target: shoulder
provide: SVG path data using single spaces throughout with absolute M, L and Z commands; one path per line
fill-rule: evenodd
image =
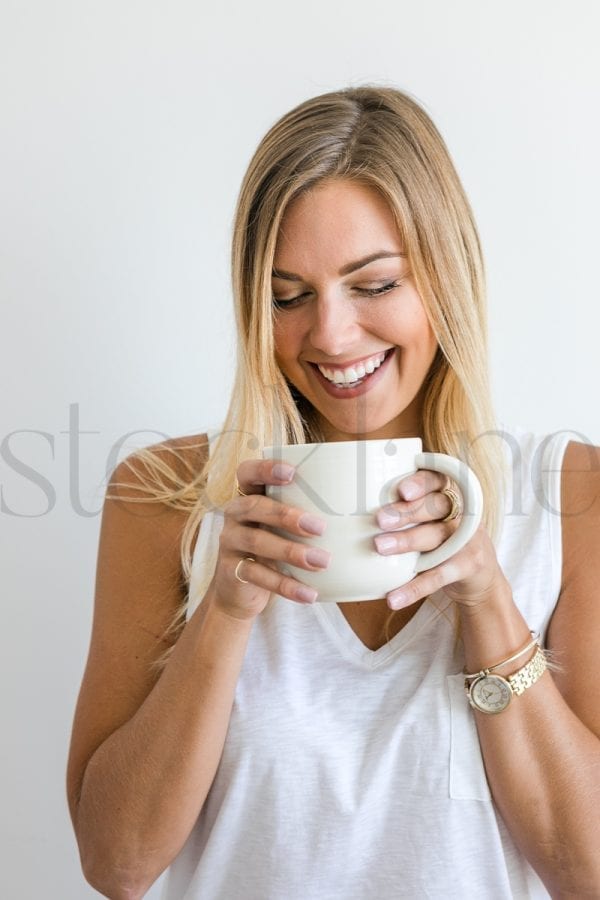
M 156 593 L 160 626 L 166 626 L 186 598 L 187 580 L 184 572 L 182 550 L 186 527 L 191 528 L 191 518 L 204 484 L 203 474 L 208 457 L 208 439 L 204 433 L 167 439 L 137 450 L 125 457 L 113 470 L 107 489 L 102 515 L 97 565 L 97 581 L 105 584 L 106 589 L 96 596 L 96 605 L 104 598 L 124 597 L 128 594 L 112 581 L 125 573 L 138 585 L 141 572 L 147 584 L 163 586 Z M 193 554 L 200 518 L 196 516 L 194 534 L 190 536 L 189 553 Z M 155 634 L 162 630 L 157 626 Z
M 561 483 L 562 581 L 560 596 L 548 631 L 548 646 L 557 653 L 557 661 L 561 668 L 555 675 L 555 679 L 564 696 L 583 721 L 596 732 L 600 734 L 600 704 L 591 702 L 589 688 L 600 654 L 600 447 L 573 441 L 568 444 L 563 459 Z
M 109 485 L 118 492 L 121 498 L 133 499 L 137 497 L 152 502 L 162 502 L 170 507 L 174 498 L 170 495 L 181 492 L 182 487 L 197 484 L 202 474 L 209 455 L 209 443 L 207 434 L 202 433 L 171 438 L 134 451 L 126 457 L 114 468 Z
M 594 445 L 571 441 L 565 450 L 562 469 L 562 502 L 563 524 L 572 524 L 576 529 L 581 526 L 582 521 L 589 523 L 590 518 L 600 522 L 600 447 Z
M 97 563 L 95 609 L 97 622 L 104 621 L 112 627 L 116 621 L 125 630 L 143 624 L 148 635 L 159 636 L 157 648 L 169 623 L 185 599 L 187 587 L 182 566 L 182 538 L 189 520 L 194 498 L 199 492 L 197 481 L 202 474 L 208 454 L 206 435 L 192 435 L 165 440 L 133 452 L 117 465 L 111 476 L 102 513 Z M 139 606 L 135 616 L 131 616 L 136 602 Z
M 110 478 L 102 514 L 97 574 L 110 582 L 115 574 L 136 562 L 134 577 L 138 578 L 139 573 L 160 570 L 161 576 L 158 580 L 174 587 L 168 593 L 176 604 L 180 602 L 186 588 L 181 565 L 181 539 L 201 489 L 203 473 L 208 456 L 208 441 L 205 433 L 167 439 L 132 452 L 115 467 Z M 110 589 L 105 596 L 113 595 Z

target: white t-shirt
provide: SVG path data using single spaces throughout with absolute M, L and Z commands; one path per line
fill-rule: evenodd
M 334 602 L 304 606 L 279 598 L 255 621 L 238 683 L 223 755 L 206 803 L 186 843 L 167 873 L 162 900 L 383 900 L 387 898 L 481 900 L 548 898 L 543 884 L 513 842 L 491 800 L 473 717 L 464 693 L 463 658 L 452 608 L 441 591 L 423 604 L 407 625 L 387 644 L 373 652 L 361 643 Z M 544 636 L 559 595 L 561 570 L 560 471 L 568 433 L 541 438 L 512 429 L 507 450 L 512 460 L 498 558 L 529 627 Z M 189 598 L 194 598 L 194 578 L 223 526 L 220 513 L 205 515 L 195 551 Z

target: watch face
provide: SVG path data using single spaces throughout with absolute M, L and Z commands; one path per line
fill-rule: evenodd
M 485 713 L 492 714 L 501 712 L 507 707 L 511 700 L 512 690 L 508 681 L 500 676 L 488 675 L 477 679 L 472 684 L 469 693 L 469 701 L 473 707 Z

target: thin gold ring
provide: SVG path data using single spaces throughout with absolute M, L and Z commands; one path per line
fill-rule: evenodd
M 441 493 L 448 497 L 451 503 L 451 508 L 449 513 L 445 518 L 440 521 L 445 522 L 451 521 L 459 517 L 463 512 L 463 503 L 461 495 L 451 487 L 447 487 L 442 489 Z
M 236 478 L 236 491 L 239 496 L 248 496 L 241 488 L 239 482 Z
M 239 573 L 240 568 L 243 562 L 256 562 L 255 558 L 247 556 L 239 560 L 235 568 L 235 577 L 240 583 L 248 585 L 249 581 L 242 578 Z

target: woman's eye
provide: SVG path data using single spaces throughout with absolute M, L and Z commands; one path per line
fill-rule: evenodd
M 360 295 L 371 297 L 381 295 L 401 286 L 403 281 L 394 281 L 382 285 L 376 288 L 362 288 L 358 287 L 354 288 Z M 301 304 L 309 295 L 309 293 L 304 293 L 293 298 L 288 299 L 278 298 L 273 295 L 273 306 L 277 309 L 281 310 L 293 308 Z
M 273 305 L 276 309 L 288 309 L 301 303 L 308 294 L 302 294 L 297 297 L 288 299 L 284 299 L 276 298 L 274 295 L 272 299 Z
M 383 285 L 377 288 L 356 288 L 360 293 L 369 296 L 375 296 L 386 293 L 395 288 L 400 287 L 402 282 L 398 281 L 394 281 Z

